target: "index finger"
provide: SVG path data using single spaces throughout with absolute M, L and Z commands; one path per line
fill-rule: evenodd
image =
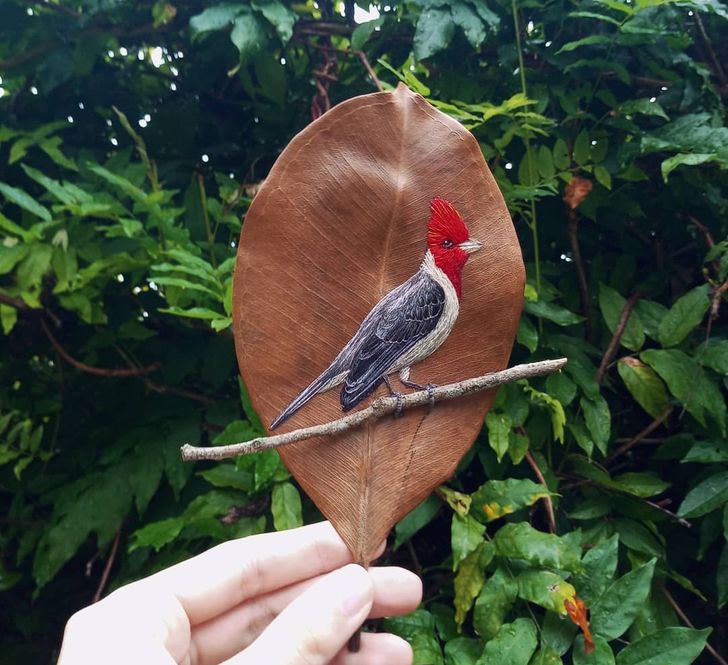
M 182 605 L 192 625 L 211 619 L 253 597 L 341 567 L 351 562 L 353 556 L 328 521 L 316 524 L 286 531 L 258 535 L 225 542 L 199 555 L 156 574 L 149 579 L 174 595 Z

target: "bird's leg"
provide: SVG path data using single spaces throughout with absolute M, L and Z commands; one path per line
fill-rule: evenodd
M 384 381 L 391 396 L 396 398 L 397 404 L 394 413 L 395 417 L 399 417 L 403 414 L 402 407 L 402 393 L 400 392 L 394 391 L 388 377 L 384 375 Z
M 411 368 L 407 367 L 401 370 L 399 374 L 400 382 L 406 387 L 417 390 L 425 390 L 427 391 L 430 403 L 430 411 L 434 407 L 435 403 L 433 392 L 437 385 L 430 383 L 424 385 L 409 381 L 410 369 Z

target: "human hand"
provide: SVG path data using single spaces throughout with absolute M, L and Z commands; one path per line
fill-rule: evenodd
M 343 665 L 406 664 L 412 661 L 411 647 L 401 638 L 388 634 L 362 634 L 360 652 L 350 654 L 344 645 L 366 618 L 405 614 L 417 608 L 422 592 L 420 578 L 401 568 L 383 567 L 366 570 L 351 563 L 351 553 L 329 523 L 325 522 L 288 531 L 254 536 L 223 543 L 202 554 L 117 590 L 101 601 L 74 614 L 66 626 L 59 665 L 116 664 L 179 665 L 260 665 Z

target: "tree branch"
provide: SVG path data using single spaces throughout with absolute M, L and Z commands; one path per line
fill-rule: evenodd
M 0 291 L 0 303 L 14 308 L 20 311 L 26 311 L 32 309 L 21 299 Z
M 497 387 L 503 384 L 534 377 L 547 375 L 562 369 L 567 362 L 566 358 L 557 359 L 520 365 L 501 371 L 443 386 L 439 386 L 430 391 L 424 390 L 404 395 L 400 399 L 390 396 L 377 398 L 369 407 L 331 422 L 299 429 L 286 433 L 265 437 L 260 437 L 247 442 L 215 447 L 198 447 L 187 443 L 181 447 L 182 459 L 186 461 L 197 460 L 218 460 L 261 451 L 319 436 L 332 436 L 356 428 L 368 421 L 379 419 L 400 409 L 404 410 L 428 404 L 431 400 L 435 402 L 448 400 Z
M 605 465 L 609 465 L 618 457 L 622 455 L 638 444 L 661 424 L 668 417 L 672 410 L 672 407 L 668 407 L 656 418 L 635 436 L 617 450 L 605 460 Z
M 99 584 L 92 600 L 92 604 L 99 601 L 107 584 L 111 569 L 116 559 L 119 544 L 122 530 L 123 523 L 117 530 L 111 547 L 110 553 L 102 574 Z
M 665 587 L 662 588 L 663 592 L 667 600 L 684 624 L 693 629 L 695 628 L 694 624 L 690 620 L 674 598 Z M 709 652 L 720 665 L 728 665 L 728 662 L 706 641 L 705 649 Z
M 88 365 L 72 357 L 63 347 L 54 336 L 45 321 L 41 319 L 41 325 L 45 334 L 54 348 L 61 357 L 65 361 L 80 371 L 97 376 L 118 378 L 143 376 L 155 371 L 161 367 L 161 362 L 156 362 L 146 367 L 130 368 L 101 368 Z
M 602 383 L 608 367 L 617 349 L 631 314 L 636 304 L 642 295 L 640 291 L 635 291 L 626 302 L 621 313 L 617 326 L 603 357 L 596 375 L 596 380 L 598 384 Z
M 543 498 L 548 520 L 550 533 L 556 534 L 556 525 L 552 499 L 550 495 L 548 495 Z M 548 490 L 548 486 L 546 482 L 545 478 L 531 452 L 527 450 L 526 455 L 526 460 L 531 467 L 539 482 Z

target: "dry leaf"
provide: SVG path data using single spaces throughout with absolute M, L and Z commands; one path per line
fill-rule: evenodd
M 577 176 L 573 176 L 571 180 L 565 189 L 563 200 L 569 210 L 575 210 L 587 197 L 593 188 L 593 184 L 591 180 Z
M 240 369 L 257 412 L 266 425 L 334 359 L 376 301 L 417 271 L 425 250 L 425 234 L 431 198 L 441 196 L 452 202 L 466 220 L 472 237 L 485 243 L 464 268 L 461 313 L 447 342 L 434 354 L 413 368 L 411 381 L 442 384 L 502 369 L 507 365 L 522 306 L 524 273 L 519 245 L 504 201 L 473 136 L 458 123 L 430 106 L 424 99 L 401 86 L 393 93 L 378 93 L 349 100 L 332 109 L 297 135 L 278 159 L 247 213 L 239 246 L 234 293 L 235 340 Z M 366 565 L 393 525 L 452 474 L 479 431 L 494 394 L 482 393 L 466 398 L 406 412 L 403 417 L 382 419 L 338 437 L 303 441 L 280 449 L 290 471 L 348 544 L 357 561 Z M 281 427 L 282 431 L 340 418 L 338 389 L 315 397 Z M 372 399 L 386 391 L 381 386 Z

